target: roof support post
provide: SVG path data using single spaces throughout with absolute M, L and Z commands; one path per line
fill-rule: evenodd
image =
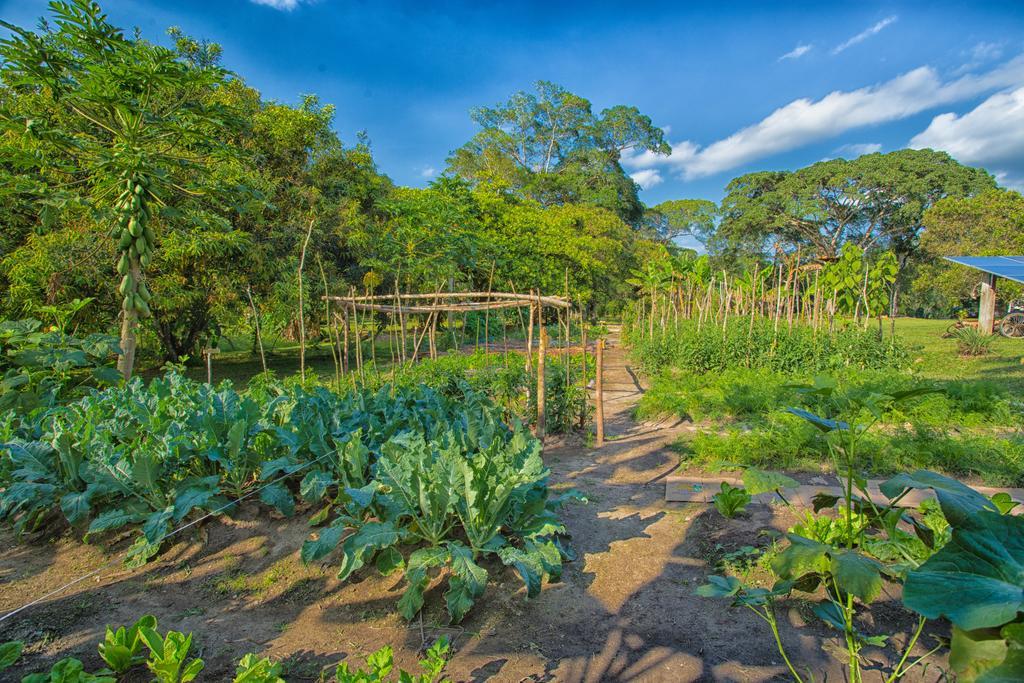
M 979 322 L 979 331 L 985 335 L 990 335 L 993 333 L 995 313 L 995 305 L 996 297 L 995 284 L 996 276 L 992 274 L 986 273 L 981 284 L 980 293 Z

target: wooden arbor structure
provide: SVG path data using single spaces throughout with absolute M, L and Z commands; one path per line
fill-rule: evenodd
M 446 316 L 446 326 L 456 347 L 462 344 L 455 337 L 453 317 L 459 314 L 484 313 L 484 331 L 485 348 L 490 349 L 490 312 L 505 309 L 519 309 L 520 319 L 526 338 L 526 368 L 532 372 L 535 325 L 537 329 L 537 381 L 538 435 L 544 435 L 544 361 L 547 341 L 543 318 L 544 308 L 555 309 L 568 337 L 571 302 L 567 297 L 545 296 L 536 293 L 496 292 L 439 292 L 433 293 L 358 295 L 324 297 L 326 304 L 336 306 L 335 318 L 341 327 L 336 336 L 341 372 L 349 372 L 353 359 L 358 373 L 362 373 L 364 361 L 361 336 L 365 326 L 360 314 L 387 314 L 392 321 L 391 328 L 397 328 L 397 354 L 393 352 L 393 360 L 398 362 L 415 361 L 420 357 L 426 340 L 425 355 L 435 359 L 438 353 L 437 330 L 442 315 Z M 522 314 L 521 308 L 529 308 L 528 323 Z M 350 351 L 350 340 L 354 342 L 354 359 Z M 375 345 L 371 340 L 371 352 L 375 354 Z M 414 316 L 420 324 L 412 325 Z

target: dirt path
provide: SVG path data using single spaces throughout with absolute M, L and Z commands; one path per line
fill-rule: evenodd
M 333 566 L 303 568 L 296 554 L 309 532 L 303 517 L 271 521 L 255 508 L 245 508 L 235 518 L 207 525 L 198 537 L 179 544 L 146 570 L 128 575 L 118 567 L 35 609 L 0 633 L 0 640 L 19 638 L 31 643 L 26 661 L 36 667 L 72 654 L 99 669 L 94 647 L 106 623 L 124 623 L 144 613 L 156 614 L 162 627 L 193 631 L 207 665 L 201 680 L 230 680 L 234 662 L 244 651 L 264 652 L 285 662 L 288 680 L 317 680 L 321 671 L 347 656 L 362 657 L 383 645 L 394 646 L 398 663 L 412 669 L 423 646 L 444 633 L 454 641 L 455 653 L 447 672 L 456 681 L 492 682 L 551 681 L 753 681 L 788 680 L 766 626 L 754 614 L 693 595 L 721 554 L 748 545 L 766 545 L 765 531 L 785 529 L 793 521 L 787 509 L 753 505 L 749 517 L 727 521 L 703 504 L 664 503 L 664 477 L 676 467 L 677 457 L 667 446 L 692 426 L 686 423 L 637 424 L 631 413 L 643 390 L 613 334 L 605 362 L 607 444 L 599 451 L 574 440 L 548 443 L 545 453 L 555 488 L 578 488 L 589 496 L 589 504 L 569 507 L 564 514 L 579 558 L 567 566 L 561 583 L 546 586 L 539 597 L 528 601 L 517 576 L 498 565 L 489 567 L 495 580 L 461 626 L 444 627 L 443 587 L 429 590 L 422 621 L 406 625 L 393 610 L 402 587 L 399 581 L 370 573 L 340 584 Z M 0 537 L 0 608 L 4 611 L 100 564 L 105 553 L 71 539 L 43 547 L 28 547 Z M 842 681 L 841 672 L 821 647 L 832 636 L 817 621 L 807 625 L 808 605 L 795 601 L 779 615 L 783 637 L 795 659 L 819 680 Z M 895 640 L 902 643 L 911 624 L 892 598 L 873 609 L 886 629 L 901 633 Z

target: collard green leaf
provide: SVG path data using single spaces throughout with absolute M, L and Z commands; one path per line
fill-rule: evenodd
M 114 530 L 130 524 L 138 523 L 144 519 L 145 515 L 121 509 L 114 509 L 106 511 L 94 518 L 87 531 L 86 538 L 93 534 Z
M 92 490 L 87 488 L 85 491 L 77 492 L 70 492 L 61 497 L 61 508 L 64 515 L 68 522 L 73 525 L 87 518 L 90 508 L 90 499 L 92 494 Z
M 527 596 L 532 598 L 540 593 L 544 570 L 538 558 L 514 546 L 507 546 L 498 550 L 498 555 L 505 565 L 513 567 L 520 576 L 527 589 Z
M 448 611 L 453 623 L 459 623 L 478 598 L 482 596 L 486 588 L 488 577 L 487 571 L 475 563 L 471 550 L 460 543 L 452 542 L 448 544 L 450 556 L 451 572 L 449 579 L 449 588 L 445 594 Z
M 259 497 L 262 502 L 275 508 L 282 514 L 286 516 L 290 516 L 294 513 L 295 503 L 294 498 L 289 490 L 281 483 L 275 483 L 269 485 L 262 489 Z
M 312 471 L 307 473 L 300 484 L 300 496 L 307 502 L 316 502 L 322 500 L 327 490 L 334 482 L 333 478 L 327 473 L 322 471 Z
M 143 533 L 147 542 L 151 544 L 159 544 L 170 529 L 169 524 L 173 516 L 174 510 L 174 506 L 169 506 L 161 510 L 156 511 L 147 516 L 142 528 Z
M 1024 521 L 1018 517 L 1001 515 L 996 512 L 981 511 L 975 515 L 970 528 L 955 528 L 950 541 L 918 568 L 909 572 L 904 586 L 903 599 L 907 607 L 931 619 L 946 617 L 958 627 L 968 631 L 983 628 L 1000 627 L 1015 619 L 1019 611 L 1024 610 Z
M 375 562 L 377 570 L 383 575 L 387 576 L 403 569 L 405 565 L 404 557 L 395 547 L 390 547 L 384 549 L 378 553 Z
M 980 675 L 1002 663 L 1007 656 L 1008 646 L 1002 635 L 989 629 L 974 631 L 965 631 L 953 625 L 950 643 L 949 664 L 960 678 L 967 681 L 976 681 Z
M 300 552 L 300 559 L 306 564 L 321 559 L 331 553 L 339 544 L 346 529 L 345 523 L 336 522 L 320 530 L 316 540 L 308 540 L 304 542 Z
M 425 569 L 421 568 L 407 571 L 405 575 L 408 585 L 397 605 L 399 612 L 407 621 L 411 621 L 422 607 L 424 600 L 424 592 L 429 582 L 428 576 Z
M 194 509 L 203 507 L 212 499 L 219 494 L 218 486 L 220 478 L 217 474 L 189 482 L 184 486 L 175 498 L 174 509 L 174 521 L 180 521 Z
M 368 522 L 355 533 L 347 538 L 342 545 L 342 553 L 338 576 L 339 580 L 345 580 L 353 573 L 363 567 L 366 563 L 378 550 L 389 547 L 397 543 L 399 538 L 397 531 L 391 522 Z

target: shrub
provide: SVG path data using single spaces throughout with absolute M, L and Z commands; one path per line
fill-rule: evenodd
M 954 337 L 957 343 L 958 352 L 960 356 L 973 357 L 985 355 L 989 353 L 995 336 L 983 334 L 977 327 L 969 326 L 957 329 L 954 333 Z

